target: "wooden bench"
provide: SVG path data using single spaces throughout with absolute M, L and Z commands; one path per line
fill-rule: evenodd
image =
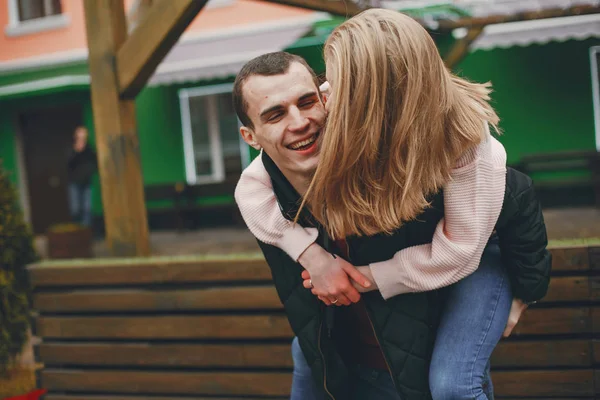
M 210 204 L 199 202 L 200 199 L 221 196 L 228 196 L 232 198 L 237 180 L 230 179 L 223 182 L 203 185 L 189 185 L 184 182 L 178 182 L 167 184 L 160 184 L 148 185 L 144 188 L 146 201 L 149 202 L 148 213 L 150 218 L 159 214 L 166 215 L 172 219 L 177 230 L 181 232 L 187 229 L 195 229 L 200 225 L 201 219 L 214 213 L 229 214 L 229 218 L 225 217 L 236 224 L 241 224 L 241 216 L 233 200 L 216 202 Z M 155 207 L 151 206 L 154 201 L 162 203 Z M 170 227 L 174 224 L 157 223 L 157 225 L 166 225 Z
M 292 365 L 290 346 L 292 333 L 271 282 L 270 272 L 261 255 L 255 257 L 205 260 L 176 259 L 119 261 L 96 260 L 86 265 L 74 262 L 37 264 L 28 268 L 34 286 L 35 334 L 43 340 L 35 349 L 37 361 L 45 364 L 38 374 L 39 386 L 50 390 L 45 400 L 134 400 L 283 399 L 289 396 Z M 579 247 L 554 249 L 554 274 L 549 293 L 545 300 L 527 311 L 511 338 L 502 341 L 493 355 L 493 379 L 498 399 L 594 399 L 600 396 L 600 248 Z
M 518 170 L 530 176 L 534 181 L 534 185 L 544 207 L 568 205 L 581 205 L 591 203 L 600 208 L 600 152 L 594 151 L 567 151 L 565 152 L 543 153 L 530 154 L 522 157 L 520 162 L 513 167 Z

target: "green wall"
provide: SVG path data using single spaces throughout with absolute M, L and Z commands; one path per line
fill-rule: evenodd
M 496 49 L 489 51 L 479 50 L 470 54 L 457 66 L 456 71 L 461 75 L 478 82 L 491 81 L 494 90 L 492 94 L 493 104 L 501 119 L 501 127 L 504 133 L 500 138 L 507 151 L 509 163 L 515 162 L 523 155 L 529 153 L 589 149 L 595 149 L 595 136 L 589 50 L 591 46 L 600 45 L 600 39 L 591 39 L 583 41 L 571 41 L 505 49 Z
M 455 69 L 458 74 L 479 82 L 491 81 L 494 88 L 493 103 L 499 114 L 504 135 L 500 138 L 507 150 L 509 163 L 515 162 L 524 154 L 535 152 L 589 149 L 595 148 L 589 48 L 600 43 L 597 39 L 584 40 L 487 51 L 480 50 L 468 55 Z M 146 185 L 185 181 L 183 143 L 178 90 L 185 87 L 194 87 L 231 82 L 231 80 L 215 80 L 169 86 L 147 87 L 137 96 L 136 107 L 143 178 Z M 71 90 L 59 93 L 0 100 L 0 156 L 13 181 L 17 183 L 14 120 L 20 110 L 76 101 L 83 105 L 84 122 L 90 131 L 90 140 L 94 142 L 93 118 L 89 90 Z M 318 74 L 325 72 L 322 57 L 322 39 L 304 38 L 287 50 L 306 58 Z M 53 75 L 49 72 L 34 77 L 29 72 L 11 76 L 0 76 L 0 86 L 30 79 L 38 79 Z M 94 183 L 93 208 L 95 215 L 102 212 L 99 182 L 97 177 Z M 85 74 L 88 68 L 82 65 L 63 67 L 60 73 Z M 233 201 L 229 198 L 212 198 L 202 202 Z
M 0 107 L 0 161 L 5 172 L 9 174 L 10 179 L 16 187 L 18 184 L 18 176 L 16 150 L 16 137 L 14 133 L 12 114 L 8 110 L 3 107 Z
M 161 86 L 157 87 L 146 87 L 138 96 L 136 102 L 137 123 L 139 138 L 142 168 L 145 184 L 151 184 L 168 183 L 180 181 L 185 181 L 185 172 L 181 121 L 177 88 L 172 86 Z

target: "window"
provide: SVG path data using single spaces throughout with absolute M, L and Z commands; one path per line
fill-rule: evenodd
M 189 184 L 222 182 L 230 177 L 239 177 L 243 167 L 248 161 L 249 155 L 247 145 L 243 142 L 239 133 L 239 123 L 233 107 L 231 92 L 232 84 L 219 85 L 192 89 L 186 89 L 179 91 L 183 132 L 186 173 L 186 179 Z
M 18 15 L 19 21 L 26 21 L 61 14 L 62 12 L 60 0 L 17 0 L 18 6 Z
M 5 31 L 8 36 L 16 36 L 44 31 L 52 29 L 56 29 L 67 26 L 69 22 L 68 17 L 63 14 L 61 0 L 8 0 L 9 14 L 9 24 Z

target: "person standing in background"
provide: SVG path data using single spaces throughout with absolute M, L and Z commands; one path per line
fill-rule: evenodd
M 75 222 L 87 227 L 91 227 L 91 181 L 93 176 L 97 170 L 97 160 L 95 152 L 88 143 L 88 131 L 86 127 L 82 126 L 75 128 L 73 146 L 69 154 L 67 169 L 68 175 L 69 206 L 71 218 Z

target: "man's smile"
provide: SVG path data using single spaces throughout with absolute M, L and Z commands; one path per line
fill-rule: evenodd
M 303 151 L 312 150 L 313 147 L 316 147 L 317 140 L 321 132 L 319 131 L 306 138 L 293 143 L 286 146 L 288 149 L 296 151 Z

